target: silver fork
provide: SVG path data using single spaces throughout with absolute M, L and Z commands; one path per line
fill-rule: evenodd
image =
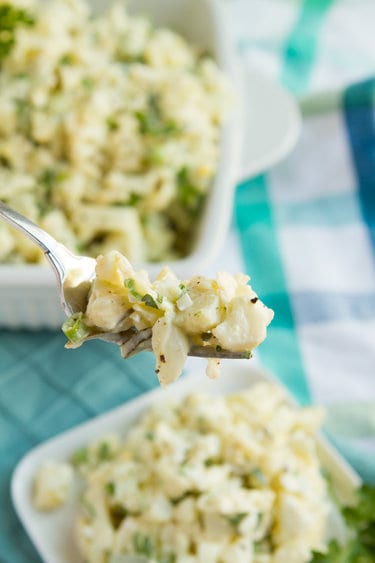
M 62 244 L 57 241 L 45 231 L 24 216 L 0 201 L 0 218 L 16 228 L 29 238 L 43 251 L 56 276 L 58 291 L 61 305 L 66 315 L 69 316 L 78 312 L 85 311 L 87 304 L 88 296 L 95 273 L 96 260 L 90 257 L 74 255 Z M 123 331 L 107 333 L 98 333 L 87 338 L 90 339 L 99 339 L 116 344 L 120 346 L 123 357 L 129 357 L 143 350 L 151 350 L 151 329 L 140 330 L 130 329 L 125 332 Z M 190 356 L 206 358 L 229 359 L 240 359 L 249 358 L 249 352 L 232 352 L 208 345 L 202 346 L 192 345 L 189 352 Z

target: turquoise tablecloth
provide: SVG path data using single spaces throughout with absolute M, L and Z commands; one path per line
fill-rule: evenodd
M 233 23 L 242 63 L 260 66 L 263 72 L 280 81 L 298 97 L 303 113 L 303 131 L 296 148 L 286 160 L 261 177 L 250 179 L 237 187 L 232 233 L 228 240 L 228 254 L 240 252 L 240 267 L 252 276 L 252 283 L 275 314 L 266 343 L 260 348 L 258 358 L 288 386 L 301 403 L 320 403 L 329 406 L 326 428 L 337 445 L 366 481 L 375 481 L 375 122 L 374 106 L 375 82 L 375 2 L 369 0 L 231 0 Z M 106 344 L 90 343 L 75 352 L 65 350 L 63 334 L 51 332 L 13 332 L 2 330 L 0 334 L 0 500 L 1 509 L 0 561 L 6 563 L 31 563 L 40 561 L 11 507 L 9 488 L 11 472 L 22 455 L 42 440 L 129 399 L 156 385 L 152 356 L 146 354 L 123 363 L 116 349 Z

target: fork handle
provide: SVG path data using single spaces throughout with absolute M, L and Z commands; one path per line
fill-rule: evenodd
M 65 273 L 65 269 L 63 263 L 64 253 L 69 252 L 50 235 L 45 231 L 30 220 L 0 201 L 0 218 L 16 228 L 33 241 L 36 245 L 40 247 L 51 264 L 59 280 L 63 279 Z

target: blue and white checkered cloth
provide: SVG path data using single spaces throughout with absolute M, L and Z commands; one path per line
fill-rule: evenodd
M 262 176 L 245 181 L 237 188 L 232 231 L 228 238 L 225 255 L 231 258 L 217 264 L 217 268 L 242 269 L 251 275 L 253 285 L 267 305 L 275 309 L 275 318 L 270 327 L 267 340 L 259 349 L 257 356 L 292 392 L 301 403 L 317 403 L 329 406 L 326 428 L 332 439 L 365 480 L 375 482 L 375 79 L 375 3 L 371 0 L 220 0 L 231 5 L 238 47 L 243 64 L 253 64 L 298 96 L 303 114 L 302 135 L 293 153 L 284 161 Z M 156 386 L 152 356 L 145 354 L 123 363 L 116 349 L 103 343 L 89 343 L 73 353 L 63 348 L 65 339 L 62 334 L 50 332 L 2 332 L 0 336 L 0 563 L 36 563 L 40 561 L 12 509 L 9 490 L 10 473 L 24 453 L 41 441 Z

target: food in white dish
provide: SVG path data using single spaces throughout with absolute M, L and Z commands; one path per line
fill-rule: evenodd
M 69 340 L 68 347 L 77 347 L 90 338 L 108 334 L 123 335 L 124 343 L 121 347 L 122 356 L 126 357 L 135 352 L 150 339 L 156 359 L 156 372 L 162 386 L 175 380 L 181 373 L 191 346 L 194 345 L 235 352 L 246 352 L 250 358 L 252 350 L 265 339 L 267 328 L 273 317 L 273 312 L 264 305 L 248 283 L 249 277 L 243 274 L 231 275 L 225 272 L 218 273 L 214 280 L 201 275 L 181 282 L 168 267 L 163 268 L 154 281 L 150 281 L 146 271 L 135 271 L 129 261 L 116 250 L 97 258 L 96 273 L 89 292 L 86 310 L 73 315 L 63 324 L 63 330 Z M 219 360 L 211 358 L 207 372 L 210 377 L 217 377 L 219 368 Z
M 325 528 L 330 500 L 316 450 L 316 440 L 323 413 L 319 408 L 303 408 L 291 405 L 282 388 L 270 383 L 258 383 L 247 390 L 227 396 L 210 396 L 203 394 L 193 394 L 152 407 L 123 437 L 116 435 L 103 436 L 75 453 L 72 460 L 84 484 L 75 530 L 78 545 L 84 559 L 87 563 L 111 561 L 130 563 L 136 554 L 137 561 L 187 563 L 207 561 L 215 563 L 304 563 L 310 561 L 313 550 L 325 550 Z
M 124 2 L 115 3 L 104 15 L 92 17 L 88 3 L 82 0 L 23 1 L 19 0 L 0 3 L 0 199 L 33 220 L 76 253 L 96 256 L 115 247 L 136 262 L 169 260 L 189 252 L 187 243 L 192 241 L 197 221 L 217 168 L 221 125 L 233 101 L 231 88 L 213 60 L 171 30 L 154 28 L 147 19 L 128 15 Z M 32 243 L 2 223 L 0 227 L 0 262 L 40 262 L 44 255 Z

